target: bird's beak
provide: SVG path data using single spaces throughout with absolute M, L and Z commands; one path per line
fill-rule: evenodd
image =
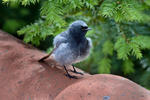
M 87 28 L 87 30 L 91 30 L 93 28 Z
M 88 29 L 84 29 L 87 31 L 93 29 L 91 28 L 86 28 Z

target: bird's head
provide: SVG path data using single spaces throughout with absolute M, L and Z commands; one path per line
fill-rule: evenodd
M 75 21 L 70 25 L 69 30 L 71 35 L 76 38 L 80 38 L 85 37 L 86 34 L 88 30 L 92 29 L 90 27 L 89 29 L 87 25 L 84 21 L 80 20 L 76 20 L 78 21 Z

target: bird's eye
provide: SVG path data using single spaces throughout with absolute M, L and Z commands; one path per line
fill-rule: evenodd
M 85 30 L 89 27 L 85 26 L 81 26 L 82 31 L 83 30 Z

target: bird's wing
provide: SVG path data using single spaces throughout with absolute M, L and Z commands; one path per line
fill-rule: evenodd
M 60 44 L 68 42 L 67 41 L 67 39 L 61 34 L 60 34 L 55 37 L 53 42 L 54 48 L 58 48 Z
M 68 40 L 64 37 L 62 36 L 64 35 L 60 34 L 55 37 L 53 42 L 54 48 L 49 54 L 41 58 L 39 61 L 42 61 L 50 56 L 59 46 L 60 45 L 63 43 L 66 43 L 67 41 Z

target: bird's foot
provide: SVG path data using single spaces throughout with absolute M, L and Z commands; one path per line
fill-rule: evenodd
M 78 72 L 75 70 L 71 70 L 71 72 L 82 75 L 85 75 L 81 72 Z
M 82 75 L 85 75 L 83 73 L 79 72 L 77 72 L 74 65 L 72 65 L 73 69 L 72 71 L 71 69 L 71 72 Z
M 71 78 L 75 79 L 79 79 L 75 76 L 73 76 L 69 74 L 65 74 L 67 77 L 71 79 Z

